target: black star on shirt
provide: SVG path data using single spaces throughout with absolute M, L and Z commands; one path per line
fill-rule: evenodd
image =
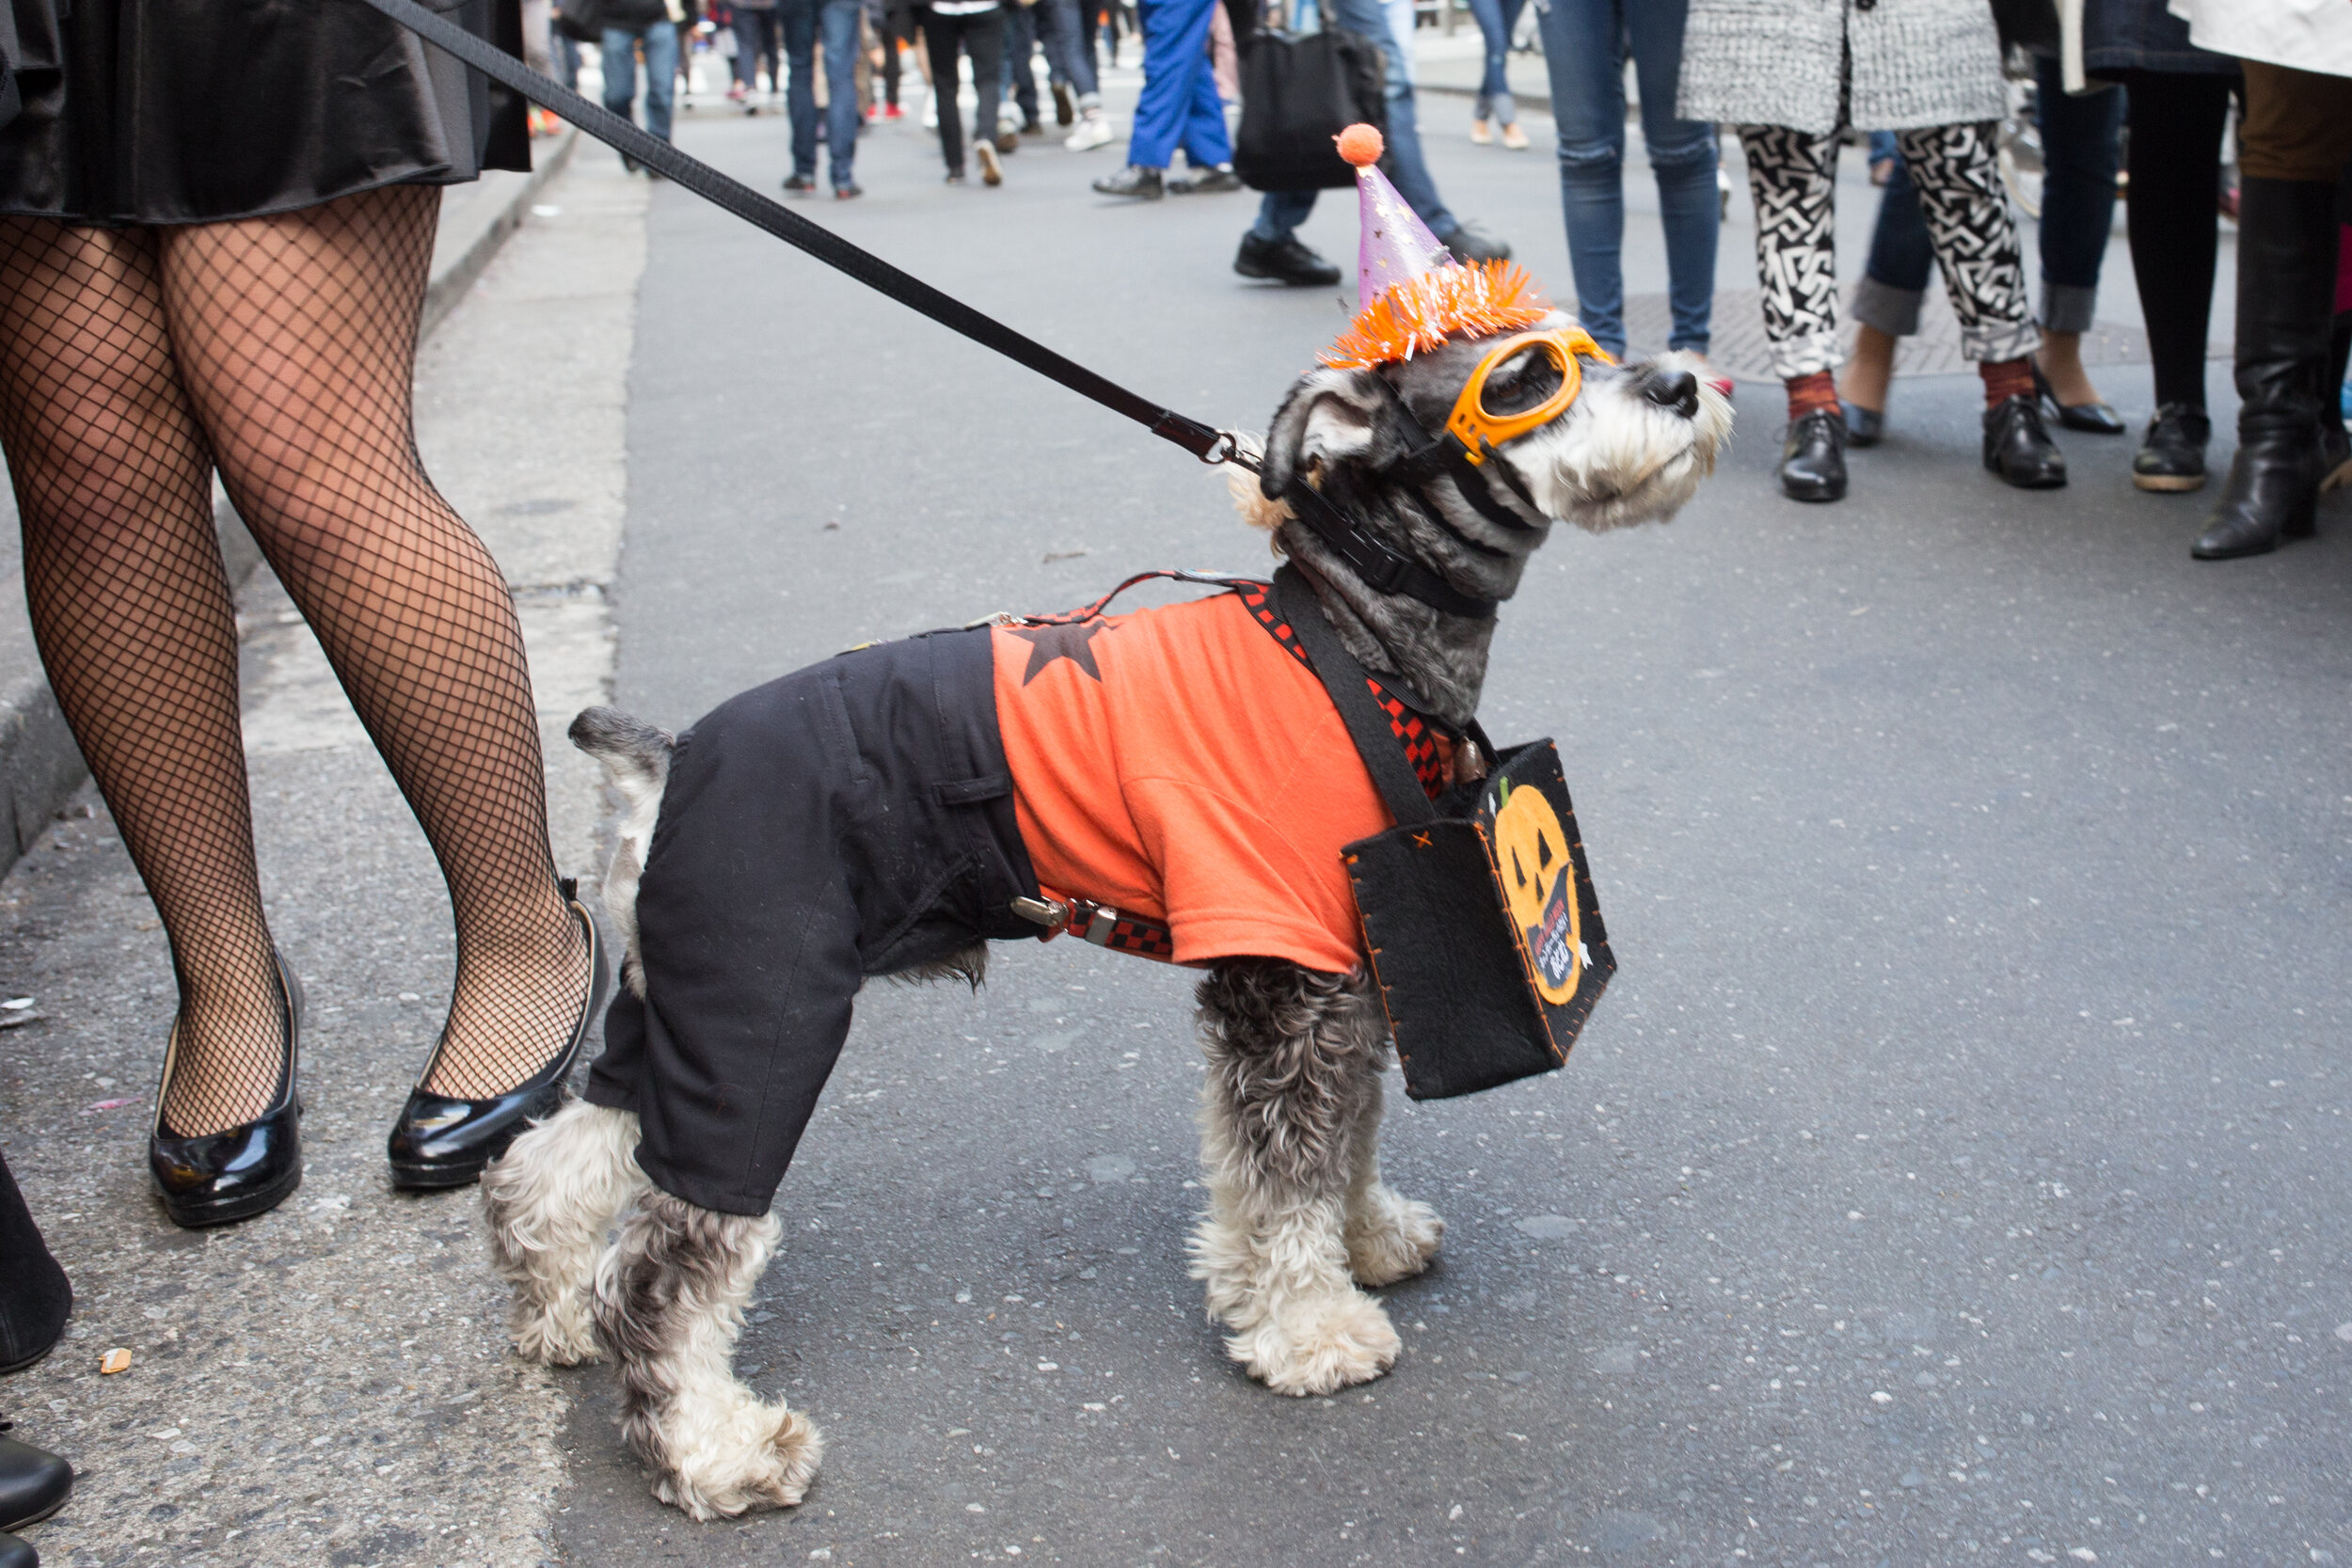
M 1011 627 L 1011 634 L 1029 641 L 1033 647 L 1021 683 L 1025 688 L 1056 660 L 1067 658 L 1100 684 L 1102 677 L 1089 643 L 1095 635 L 1111 628 L 1099 622 L 1089 622 L 1075 625 L 1053 625 L 1032 627 Z

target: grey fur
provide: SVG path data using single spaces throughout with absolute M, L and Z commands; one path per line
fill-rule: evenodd
M 617 773 L 633 773 L 647 783 L 658 784 L 665 777 L 669 759 L 676 745 L 674 736 L 614 708 L 601 705 L 586 708 L 577 715 L 566 733 L 579 749 L 596 757 Z
M 1361 970 L 1343 975 L 1312 971 L 1284 959 L 1227 959 L 1213 966 L 1197 989 L 1198 1015 L 1210 1072 L 1258 1185 L 1297 1196 L 1345 1185 L 1351 1164 L 1351 1138 L 1369 1099 L 1377 1104 L 1378 1074 L 1388 1060 L 1387 1025 Z
M 704 1209 L 651 1187 L 639 1195 L 597 1272 L 593 1310 L 599 1340 L 617 1366 L 623 1394 L 622 1438 L 645 1463 L 665 1475 L 677 1467 L 660 1433 L 660 1416 L 677 1392 L 672 1360 L 694 1323 L 717 1310 L 727 1316 L 721 1328 L 730 1339 L 741 1329 L 740 1309 L 726 1301 L 729 1285 L 756 1229 L 769 1223 L 765 1216 L 730 1215 Z

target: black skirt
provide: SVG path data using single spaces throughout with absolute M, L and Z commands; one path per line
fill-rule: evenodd
M 20 114 L 0 131 L 0 212 L 95 226 L 198 224 L 292 211 L 393 182 L 467 182 L 485 168 L 529 169 L 526 105 L 357 0 L 14 0 Z M 520 0 L 422 0 L 519 57 Z

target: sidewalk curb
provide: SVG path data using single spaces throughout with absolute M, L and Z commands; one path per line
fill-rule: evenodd
M 55 816 L 88 776 L 85 762 L 42 673 L 37 668 L 0 689 L 0 876 L 29 849 Z M 429 280 L 421 313 L 420 341 L 431 335 L 519 225 L 541 188 L 564 167 L 580 136 L 569 127 L 535 162 L 529 179 L 468 247 L 439 276 Z M 224 563 L 232 593 L 243 586 L 261 561 L 260 547 L 223 496 L 215 515 Z

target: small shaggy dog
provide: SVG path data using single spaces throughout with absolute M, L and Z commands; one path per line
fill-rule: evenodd
M 893 702 L 889 659 L 855 653 L 735 700 L 679 740 L 604 708 L 581 714 L 572 736 L 604 762 L 626 806 L 603 898 L 627 944 L 626 985 L 590 1094 L 520 1136 L 483 1182 L 497 1267 L 514 1288 L 512 1336 L 525 1358 L 560 1366 L 610 1356 L 620 1370 L 626 1442 L 657 1471 L 656 1495 L 699 1518 L 800 1502 L 818 1465 L 822 1438 L 806 1418 L 738 1384 L 729 1366 L 745 1306 L 782 1233 L 768 1205 L 867 974 L 980 975 L 987 938 L 1037 932 L 1002 910 L 1006 890 L 1040 891 L 1011 841 L 1007 790 L 945 784 L 878 829 L 846 788 L 820 795 L 729 781 L 825 745 L 857 705 Z M 1560 413 L 1491 449 L 1490 468 L 1400 462 L 1440 428 L 1496 341 L 1457 332 L 1440 346 L 1367 369 L 1322 369 L 1298 380 L 1275 416 L 1246 512 L 1308 576 L 1343 647 L 1456 736 L 1476 711 L 1494 622 L 1375 591 L 1281 499 L 1306 482 L 1390 546 L 1467 595 L 1508 599 L 1555 519 L 1597 531 L 1671 516 L 1691 496 L 1730 433 L 1730 404 L 1686 355 L 1624 367 L 1581 354 L 1581 388 Z M 1382 1181 L 1376 1153 L 1389 1028 L 1358 951 L 1312 965 L 1244 944 L 1188 960 L 1173 887 L 1167 901 L 1178 961 L 1202 962 L 1199 1021 L 1209 1065 L 1200 1118 L 1209 1206 L 1190 1243 L 1190 1264 L 1235 1361 L 1279 1393 L 1318 1395 L 1382 1375 L 1401 1345 L 1372 1289 L 1419 1274 L 1436 1254 L 1443 1222 Z M 939 635 L 999 639 L 994 689 L 1009 699 L 1051 679 L 1088 691 L 1143 634 L 1144 614 L 1113 623 Z M 921 904 L 876 915 L 866 888 L 893 879 L 889 830 L 926 833 L 935 819 L 959 847 L 926 864 L 1017 864 L 1002 880 L 927 881 Z M 762 878 L 807 862 L 841 886 L 838 938 L 800 931 L 817 896 L 768 897 L 694 848 L 708 838 Z M 1499 415 L 1539 409 L 1564 388 L 1563 358 L 1530 349 L 1486 368 L 1484 407 Z M 863 728 L 845 752 L 862 790 L 892 788 L 895 760 Z M 711 907 L 747 927 L 683 940 L 673 927 Z M 1449 770 L 1473 781 L 1486 768 L 1474 742 L 1455 737 Z M 800 989 L 779 1002 L 745 975 L 794 969 Z M 685 1019 L 699 1006 L 713 1036 L 742 1022 L 731 1047 L 697 1044 Z M 897 729 L 952 751 L 967 740 L 950 729 Z M 932 639 L 881 649 L 928 660 Z M 771 961 L 787 923 L 801 945 Z M 1059 846 L 1027 845 L 1041 870 Z M 965 770 L 1003 770 L 1001 751 Z M 1552 311 L 1537 331 L 1573 327 Z M 1349 752 L 1331 776 L 1362 768 Z

